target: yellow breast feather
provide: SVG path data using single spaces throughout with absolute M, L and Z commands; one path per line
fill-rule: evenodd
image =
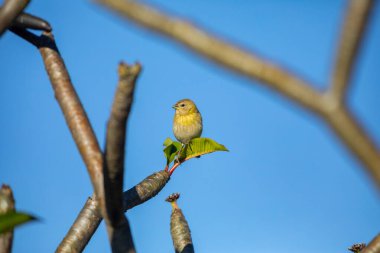
M 195 123 L 200 123 L 201 119 L 201 115 L 200 117 L 199 113 L 191 113 L 187 115 L 175 115 L 175 119 L 174 119 L 178 125 L 179 124 L 185 126 L 193 125 Z

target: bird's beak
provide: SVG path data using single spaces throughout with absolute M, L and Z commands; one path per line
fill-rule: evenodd
M 172 108 L 176 110 L 178 107 L 177 105 L 173 105 Z

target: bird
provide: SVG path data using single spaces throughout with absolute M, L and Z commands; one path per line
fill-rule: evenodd
M 180 154 L 184 146 L 188 145 L 191 140 L 201 136 L 203 128 L 202 117 L 197 107 L 193 101 L 189 99 L 182 99 L 177 102 L 173 107 L 175 111 L 173 123 L 173 131 L 175 138 L 183 145 L 178 153 Z

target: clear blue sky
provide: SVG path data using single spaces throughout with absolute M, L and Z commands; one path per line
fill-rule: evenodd
M 137 250 L 141 252 L 173 252 L 169 229 L 170 205 L 163 201 L 171 192 L 181 192 L 179 204 L 190 223 L 196 252 L 309 252 L 347 252 L 346 248 L 355 242 L 369 242 L 380 230 L 380 206 L 379 191 L 359 164 L 322 121 L 286 99 L 259 85 L 222 69 L 190 52 L 173 42 L 136 27 L 88 1 L 32 1 L 27 10 L 50 21 L 61 53 L 64 58 L 72 79 L 102 146 L 104 142 L 105 127 L 117 81 L 117 64 L 121 60 L 131 63 L 138 61 L 145 67 L 138 83 L 133 110 L 129 123 L 127 144 L 125 190 L 131 187 L 152 173 L 164 168 L 165 160 L 162 151 L 162 143 L 166 137 L 172 137 L 172 104 L 181 98 L 192 98 L 197 104 L 204 118 L 204 136 L 212 138 L 228 147 L 231 152 L 213 154 L 187 163 L 177 170 L 168 184 L 156 198 L 128 212 Z M 0 143 L 0 182 L 10 184 L 14 190 L 18 209 L 40 216 L 42 221 L 16 229 L 13 252 L 53 252 L 71 225 L 92 189 L 87 172 L 64 121 L 62 114 L 55 100 L 38 51 L 8 31 L 0 40 L 0 114 L 1 118 Z M 320 89 L 325 88 L 329 78 L 339 30 L 346 1 L 202 1 L 161 1 L 154 1 L 155 5 L 200 24 L 209 30 L 289 69 L 314 83 Z M 380 70 L 380 9 L 378 4 L 374 12 L 355 71 L 349 97 L 349 106 L 378 144 L 380 143 Z M 110 252 L 105 228 L 103 223 L 84 252 Z

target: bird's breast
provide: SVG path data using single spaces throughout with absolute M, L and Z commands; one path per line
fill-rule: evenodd
M 178 140 L 183 143 L 187 143 L 192 139 L 200 136 L 202 132 L 202 119 L 199 113 L 192 113 L 194 114 L 184 115 L 176 115 L 174 118 L 173 126 L 173 130 L 174 134 L 177 139 Z
M 184 126 L 189 126 L 195 124 L 201 124 L 201 120 L 202 121 L 200 114 L 199 116 L 199 113 L 191 113 L 193 114 L 185 115 L 175 115 L 174 122 L 177 124 Z

